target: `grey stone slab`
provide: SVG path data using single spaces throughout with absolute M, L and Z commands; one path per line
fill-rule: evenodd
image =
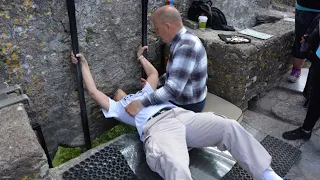
M 18 104 L 0 109 L 0 145 L 0 179 L 20 179 L 41 177 L 45 177 L 49 169 L 46 156 L 43 150 L 38 141 L 36 136 L 29 123 L 30 121 L 24 108 L 23 104 Z
M 302 152 L 301 159 L 298 164 L 303 174 L 307 180 L 319 180 L 320 178 L 320 137 L 318 136 L 312 136 L 311 139 L 303 144 L 300 149 Z
M 291 69 L 287 74 L 288 75 L 284 77 L 279 85 L 279 87 L 296 92 L 302 93 L 304 89 L 306 82 L 308 74 L 309 69 L 307 68 L 302 68 L 301 72 L 301 76 L 297 80 L 295 83 L 291 83 L 287 81 L 287 76 L 291 73 Z
M 267 136 L 267 134 L 258 130 L 250 125 L 246 122 L 243 121 L 240 123 L 243 128 L 244 126 L 244 129 L 248 132 L 256 139 L 260 142 Z
M 294 141 L 289 141 L 282 138 L 282 136 L 283 132 L 297 128 L 297 126 L 287 123 L 268 117 L 264 115 L 260 114 L 247 110 L 244 114 L 243 122 L 244 122 L 261 132 L 270 135 L 286 142 L 294 146 L 295 147 L 300 147 L 303 142 L 302 140 Z
M 302 125 L 306 116 L 307 109 L 302 107 L 305 102 L 305 98 L 301 94 L 295 93 L 291 91 L 287 91 L 283 89 L 274 89 L 269 91 L 265 96 L 257 100 L 251 100 L 249 110 L 260 113 L 276 119 L 280 119 L 287 122 L 300 126 Z M 320 122 L 317 122 L 315 127 L 316 129 L 320 127 Z
M 241 122 L 243 117 L 242 115 L 243 113 L 241 109 L 233 104 L 211 93 L 207 93 L 206 102 L 203 112 L 213 112 L 227 117 L 227 118 L 236 120 L 239 122 Z
M 293 165 L 285 177 L 288 179 L 295 180 L 306 180 L 306 178 L 303 173 L 303 172 L 299 166 L 298 164 L 300 163 L 298 162 L 294 165 Z

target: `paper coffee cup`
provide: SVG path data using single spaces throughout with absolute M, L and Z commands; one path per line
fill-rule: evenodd
M 206 27 L 206 25 L 208 18 L 207 16 L 199 16 L 198 21 L 199 19 L 199 29 L 205 29 Z

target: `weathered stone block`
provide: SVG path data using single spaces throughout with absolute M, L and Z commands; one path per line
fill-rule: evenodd
M 29 123 L 29 119 L 23 105 L 21 104 L 17 104 L 1 109 L 0 110 L 0 145 L 1 143 L 0 152 L 0 179 L 12 179 L 35 178 L 43 178 L 47 175 L 48 171 L 48 164 L 47 159 L 43 150 L 39 143 L 35 134 Z
M 274 35 L 273 37 L 267 40 L 262 40 L 251 37 L 251 43 L 247 44 L 227 44 L 218 38 L 218 34 L 238 34 L 232 32 L 216 31 L 209 29 L 205 31 L 197 30 L 193 30 L 203 41 L 206 47 L 209 62 L 208 63 L 208 81 L 207 83 L 209 92 L 219 96 L 235 104 L 243 109 L 247 109 L 247 103 L 252 97 L 262 95 L 276 85 L 289 68 L 291 51 L 294 36 L 294 23 L 282 20 L 274 23 L 264 24 L 252 28 L 252 29 L 269 34 Z
M 278 4 L 282 4 L 290 6 L 295 7 L 296 1 L 297 0 L 273 0 L 274 3 Z

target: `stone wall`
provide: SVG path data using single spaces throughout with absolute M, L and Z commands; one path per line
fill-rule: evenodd
M 247 27 L 251 27 L 255 25 L 255 19 L 256 15 L 258 12 L 258 2 L 260 2 L 261 1 L 253 0 L 255 1 L 249 0 L 240 0 L 236 1 L 232 0 L 225 0 L 223 1 L 212 1 L 214 6 L 218 8 L 225 14 L 228 24 L 240 29 L 243 28 Z
M 78 146 L 84 144 L 80 114 L 74 66 L 70 62 L 71 49 L 68 17 L 65 1 L 57 0 L 44 1 L 40 0 L 2 0 L 0 6 L 0 81 L 4 81 L 11 85 L 19 83 L 33 102 L 33 106 L 26 109 L 32 122 L 37 122 L 41 124 L 48 147 L 53 155 L 58 145 L 71 146 Z M 137 47 L 141 44 L 141 1 L 133 0 L 76 0 L 76 14 L 80 51 L 85 54 L 89 62 L 93 76 L 99 89 L 108 95 L 112 95 L 117 88 L 122 88 L 128 92 L 132 92 L 141 87 L 139 79 L 141 70 L 135 60 Z M 87 108 L 91 135 L 92 139 L 105 130 L 108 121 L 103 118 L 100 109 L 94 102 L 87 98 Z M 149 59 L 156 60 L 158 51 L 157 39 L 153 35 L 151 30 L 149 36 L 152 42 Z M 149 20 L 157 7 L 164 5 L 167 1 L 157 0 L 149 0 L 148 16 Z M 175 1 L 178 9 L 183 12 L 191 1 L 188 0 Z
M 296 1 L 297 0 L 273 0 L 273 2 L 277 4 L 281 4 L 290 6 L 295 7 Z
M 71 146 L 79 146 L 84 144 L 83 138 L 74 67 L 70 62 L 70 55 L 71 51 L 69 25 L 65 1 L 57 0 L 44 1 L 40 0 L 3 0 L 0 5 L 0 81 L 6 81 L 9 85 L 20 84 L 33 102 L 33 106 L 26 109 L 32 122 L 41 123 L 49 150 L 53 155 L 58 145 Z M 76 0 L 76 12 L 80 51 L 85 54 L 89 62 L 93 76 L 99 89 L 108 95 L 112 95 L 117 88 L 122 88 L 128 92 L 132 92 L 140 87 L 139 77 L 141 73 L 139 65 L 135 61 L 136 48 L 141 44 L 141 1 L 133 0 Z M 247 0 L 240 1 L 215 1 L 217 6 L 223 10 L 231 24 L 241 27 L 248 26 L 253 23 L 253 16 L 257 2 L 252 3 Z M 103 118 L 99 107 L 91 100 L 86 98 L 91 137 L 93 138 L 101 134 L 105 129 L 109 122 Z M 152 32 L 152 24 L 149 23 L 149 41 L 152 42 L 149 55 L 149 59 L 155 62 L 159 56 L 159 41 Z M 149 0 L 148 16 L 149 22 L 154 11 L 160 6 L 164 5 L 167 1 L 159 0 Z M 184 17 L 192 0 L 175 0 L 175 5 Z M 239 17 L 242 13 L 243 17 Z

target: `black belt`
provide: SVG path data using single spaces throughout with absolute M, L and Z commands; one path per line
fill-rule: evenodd
M 154 118 L 159 115 L 167 111 L 172 109 L 173 108 L 166 107 L 161 109 L 149 118 L 148 121 L 153 118 Z

